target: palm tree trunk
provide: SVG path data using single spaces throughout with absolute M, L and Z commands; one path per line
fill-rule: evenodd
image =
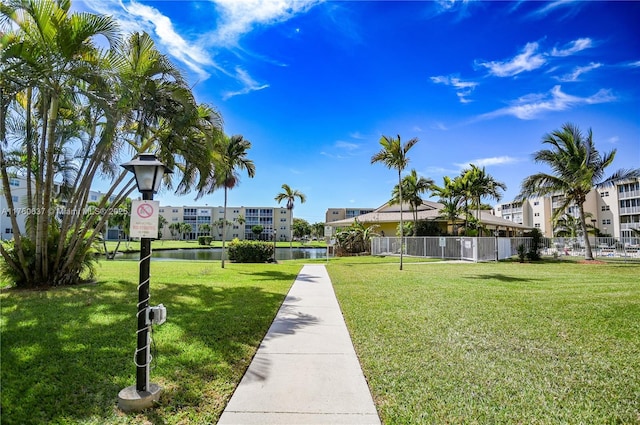
M 399 168 L 398 172 L 399 182 L 398 188 L 399 188 L 400 212 L 400 233 L 401 231 L 400 238 L 400 264 L 399 269 L 403 271 L 403 261 L 404 239 L 404 235 L 403 212 L 403 206 L 402 189 L 402 185 L 401 172 Z
M 585 244 L 585 260 L 593 260 L 592 248 L 588 237 L 585 219 L 584 205 L 580 201 L 579 206 L 580 223 L 582 230 L 583 236 Z
M 293 208 L 289 208 L 290 214 L 290 250 L 292 250 L 293 231 L 293 218 L 292 211 L 293 213 Z
M 227 188 L 225 185 L 224 192 L 224 209 L 223 213 L 222 234 L 222 242 L 221 263 L 221 268 L 225 268 L 225 247 L 226 237 L 227 203 Z

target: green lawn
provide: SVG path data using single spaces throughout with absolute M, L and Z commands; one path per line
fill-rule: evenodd
M 394 265 L 374 265 L 368 259 L 354 259 L 349 262 L 332 261 L 328 267 L 337 295 L 381 417 L 386 424 L 445 423 L 601 424 L 608 423 L 639 424 L 640 419 L 640 264 L 579 264 L 575 262 L 454 264 L 406 264 L 402 273 Z
M 326 263 L 380 414 L 385 424 L 444 423 L 502 423 L 545 424 L 640 423 L 640 263 L 580 264 L 575 262 L 448 264 L 405 257 L 404 271 L 398 271 L 398 258 L 356 257 L 335 259 L 285 261 L 278 264 L 229 264 L 222 270 L 218 262 L 151 262 L 151 304 L 165 303 L 169 321 L 155 329 L 151 379 L 165 388 L 158 407 L 140 414 L 124 414 L 116 408 L 117 392 L 135 382 L 135 308 L 138 271 L 136 262 L 100 262 L 97 284 L 44 291 L 3 290 L 0 297 L 2 424 L 208 424 L 215 423 L 256 350 L 303 262 Z
M 261 341 L 300 268 L 297 263 L 258 265 L 228 264 L 223 270 L 218 262 L 151 262 L 151 305 L 162 303 L 167 307 L 168 319 L 165 324 L 155 327 L 151 380 L 164 387 L 160 407 L 143 414 L 124 414 L 116 408 L 117 394 L 123 388 L 135 384 L 135 367 L 134 362 L 138 268 L 137 262 L 112 262 L 101 262 L 97 284 L 51 290 L 45 292 L 3 290 L 1 296 L 1 424 L 113 424 L 117 423 L 200 424 L 215 423 Z

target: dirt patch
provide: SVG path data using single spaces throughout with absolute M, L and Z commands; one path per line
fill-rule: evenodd
M 582 260 L 577 262 L 580 264 L 607 264 L 606 262 L 598 260 Z

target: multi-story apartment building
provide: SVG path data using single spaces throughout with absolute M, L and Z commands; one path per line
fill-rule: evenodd
M 590 224 L 599 230 L 601 234 L 619 238 L 629 238 L 634 236 L 632 229 L 640 229 L 640 179 L 622 182 L 608 188 L 594 189 L 588 194 L 584 207 L 585 213 L 589 215 L 587 219 Z M 553 228 L 552 217 L 554 213 L 563 203 L 564 195 L 559 194 L 548 197 L 542 197 L 530 198 L 522 202 L 515 202 L 498 205 L 495 209 L 496 215 L 514 222 L 537 228 L 547 237 L 553 237 Z M 577 218 L 580 214 L 577 205 L 572 205 L 564 212 Z
M 254 239 L 273 240 L 274 235 L 277 240 L 289 241 L 291 233 L 291 227 L 289 211 L 285 208 L 261 207 L 227 207 L 225 237 L 226 241 L 236 238 L 241 240 L 248 239 Z M 221 206 L 216 207 L 206 206 L 184 206 L 180 207 L 166 206 L 161 206 L 158 213 L 166 219 L 166 225 L 161 229 L 162 239 L 173 239 L 180 237 L 191 240 L 203 235 L 210 235 L 215 240 L 223 240 L 223 225 L 225 218 L 225 209 Z M 185 223 L 190 225 L 191 232 L 181 235 L 170 226 L 175 223 Z M 263 230 L 260 235 L 253 234 L 253 228 L 257 225 L 262 226 Z M 208 231 L 204 224 L 212 230 Z
M 325 218 L 325 223 L 329 223 L 335 221 L 352 218 L 365 214 L 372 212 L 376 209 L 373 208 L 330 208 L 326 211 Z
M 9 177 L 9 183 L 11 190 L 11 195 L 13 206 L 16 210 L 16 217 L 20 231 L 24 233 L 27 214 L 26 208 L 27 202 L 26 198 L 27 192 L 27 184 L 26 179 L 18 177 Z M 9 207 L 4 195 L 0 192 L 0 239 L 5 240 L 13 239 L 13 228 L 11 223 Z

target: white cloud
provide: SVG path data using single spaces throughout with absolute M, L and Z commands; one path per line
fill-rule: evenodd
M 337 148 L 346 150 L 350 152 L 355 150 L 359 148 L 359 144 L 351 143 L 343 141 L 337 141 L 334 146 Z
M 565 47 L 561 49 L 553 48 L 550 54 L 555 57 L 564 57 L 569 56 L 586 49 L 593 47 L 593 41 L 589 38 L 579 38 L 568 43 Z
M 350 137 L 355 139 L 362 140 L 366 138 L 364 135 L 363 135 L 358 131 L 357 131 L 349 134 Z
M 468 81 L 464 81 L 459 78 L 455 76 L 435 76 L 430 78 L 434 83 L 438 84 L 442 84 L 456 88 L 456 93 L 461 103 L 468 103 L 472 101 L 466 97 L 470 96 L 474 89 L 478 86 L 478 82 Z
M 473 164 L 479 167 L 484 167 L 488 166 L 501 165 L 511 164 L 523 161 L 524 160 L 508 156 L 500 156 L 498 157 L 480 158 L 471 160 L 465 163 L 456 163 L 455 165 L 462 169 L 468 167 Z
M 224 46 L 235 45 L 241 36 L 253 30 L 256 25 L 270 25 L 288 20 L 296 14 L 305 12 L 314 6 L 322 2 L 324 0 L 272 0 L 268 1 L 260 0 L 212 0 L 220 14 L 220 18 L 215 32 L 211 33 L 211 38 L 214 44 Z
M 131 2 L 128 6 L 123 6 L 130 15 L 126 20 L 136 17 L 144 21 L 145 25 L 152 28 L 157 37 L 157 42 L 166 49 L 169 54 L 184 64 L 202 79 L 208 78 L 209 74 L 204 67 L 217 67 L 209 53 L 202 47 L 194 43 L 190 43 L 177 33 L 170 19 L 162 14 L 155 8 L 135 2 Z M 136 30 L 140 30 L 139 26 Z
M 627 66 L 634 67 L 640 67 L 640 59 L 639 61 L 632 62 Z
M 617 144 L 619 142 L 619 138 L 618 136 L 615 136 L 611 137 L 606 141 L 612 144 Z
M 539 46 L 537 42 L 531 42 L 526 44 L 521 53 L 508 60 L 502 61 L 478 62 L 479 65 L 489 69 L 490 74 L 500 77 L 506 77 L 513 76 L 526 71 L 531 71 L 541 67 L 547 62 L 543 54 L 537 52 Z
M 237 91 L 228 91 L 223 94 L 223 99 L 226 100 L 230 98 L 235 96 L 249 93 L 255 91 L 262 90 L 270 86 L 267 84 L 263 84 L 261 85 L 251 78 L 251 77 L 245 70 L 238 66 L 235 68 L 236 74 L 235 73 L 236 78 L 244 87 Z
M 502 116 L 514 116 L 519 119 L 526 120 L 534 119 L 546 112 L 563 111 L 581 105 L 613 102 L 617 99 L 610 90 L 602 89 L 593 95 L 588 97 L 580 97 L 567 94 L 561 91 L 561 86 L 557 85 L 552 88 L 548 93 L 527 95 L 518 99 L 510 106 L 493 111 L 479 116 L 478 119 L 490 119 Z
M 564 76 L 557 78 L 561 81 L 566 82 L 573 82 L 578 81 L 579 77 L 583 74 L 598 68 L 603 65 L 600 63 L 593 63 L 593 62 L 588 65 L 581 67 L 576 67 L 571 73 L 563 75 Z

